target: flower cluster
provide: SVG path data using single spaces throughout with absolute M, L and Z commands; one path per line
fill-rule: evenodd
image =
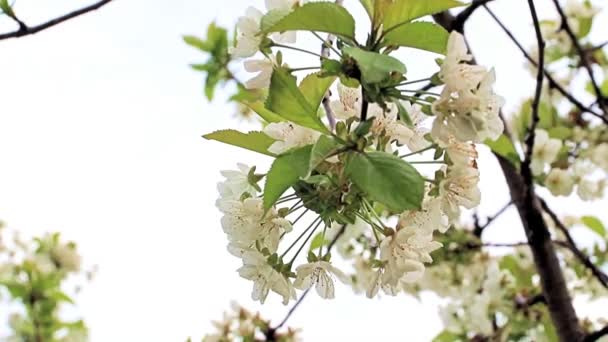
M 0 294 L 5 294 L 1 290 L 6 289 L 9 301 L 23 305 L 23 310 L 16 311 L 10 314 L 9 325 L 12 332 L 10 336 L 0 335 L 8 341 L 43 341 L 80 342 L 88 340 L 87 335 L 87 329 L 83 321 L 67 322 L 62 319 L 60 313 L 61 308 L 68 304 L 73 303 L 72 299 L 65 293 L 63 287 L 66 280 L 82 274 L 81 267 L 81 259 L 73 242 L 63 242 L 58 234 L 47 234 L 32 241 L 25 241 L 16 233 L 0 228 Z M 93 274 L 89 272 L 86 276 L 89 280 Z M 79 291 L 78 286 L 75 291 Z
M 287 342 L 296 342 L 300 341 L 297 330 L 289 329 L 283 333 L 271 329 L 270 322 L 265 320 L 258 314 L 252 313 L 235 303 L 232 303 L 232 312 L 225 313 L 222 321 L 214 321 L 212 322 L 217 332 L 207 335 L 202 340 L 202 342 L 224 342 L 243 341 L 262 342 L 266 341 Z M 189 342 L 193 339 L 188 339 Z
M 222 131 L 209 134 L 207 138 L 251 149 L 277 158 L 267 174 L 256 173 L 256 168 L 239 164 L 239 170 L 221 172 L 225 179 L 217 185 L 221 196 L 216 203 L 223 215 L 221 222 L 229 242 L 228 251 L 241 260 L 240 276 L 253 282 L 252 298 L 263 303 L 270 292 L 277 293 L 285 304 L 298 297 L 296 291 L 314 287 L 320 297 L 328 299 L 335 297 L 335 279 L 373 297 L 380 291 L 393 295 L 424 277 L 425 265 L 433 261 L 431 254 L 442 247 L 434 235 L 445 233 L 460 217 L 461 208 L 472 209 L 480 203 L 476 143 L 498 138 L 504 129 L 498 113 L 503 100 L 493 92 L 494 71 L 472 64 L 462 35 L 455 32 L 447 36 L 446 56 L 441 62 L 434 87 L 443 87 L 441 93 L 428 97 L 400 87 L 408 84 L 402 62 L 379 52 L 373 45 L 361 50 L 352 39 L 342 35 L 338 50 L 331 48 L 340 60 L 325 57 L 319 71 L 308 75 L 298 84 L 295 73 L 313 68 L 290 68 L 283 61 L 283 54 L 272 49 L 288 49 L 302 20 L 315 7 L 330 9 L 329 3 L 301 4 L 297 1 L 267 1 L 267 14 L 251 8 L 239 19 L 237 39 L 230 51 L 233 57 L 251 57 L 260 51 L 265 59 L 244 61 L 245 70 L 258 74 L 244 84 L 246 89 L 261 88 L 266 95 L 263 102 L 245 101 L 265 122 L 263 132 L 237 133 Z M 334 247 L 353 265 L 351 270 L 338 268 L 331 260 L 330 249 Z M 231 134 L 241 134 L 245 142 L 236 143 Z M 394 70 L 383 70 L 383 63 L 393 63 Z M 328 121 L 316 115 L 322 106 Z M 432 160 L 419 160 L 432 152 Z M 273 31 L 272 24 L 282 27 Z

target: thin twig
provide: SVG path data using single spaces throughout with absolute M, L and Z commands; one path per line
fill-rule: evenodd
M 307 289 L 302 293 L 300 297 L 296 302 L 289 310 L 286 315 L 280 323 L 274 328 L 269 329 L 269 332 L 274 332 L 279 329 L 286 324 L 288 320 L 295 311 L 300 305 L 306 297 L 310 291 L 312 287 Z M 336 235 L 332 240 L 328 246 L 325 256 L 327 256 L 337 241 L 344 233 L 346 229 L 346 225 L 342 225 L 342 226 Z
M 597 97 L 598 103 L 604 114 L 604 116 L 608 116 L 608 111 L 602 91 L 595 77 L 594 73 L 588 60 L 587 55 L 584 50 L 580 44 L 576 35 L 568 22 L 567 16 L 563 10 L 558 0 L 553 0 L 556 9 L 561 18 L 561 24 L 560 28 L 565 30 L 571 41 L 575 49 L 579 55 L 581 60 L 580 62 L 586 70 L 589 75 L 592 86 Z
M 588 113 L 602 120 L 606 124 L 608 124 L 608 118 L 596 112 L 591 108 L 586 106 L 566 90 L 562 85 L 558 83 L 549 71 L 544 70 L 544 74 L 548 81 L 551 88 L 555 89 L 567 99 L 583 113 Z M 524 56 L 533 66 L 538 67 L 538 63 L 532 57 L 514 35 L 490 8 L 484 5 L 484 9 L 488 12 L 493 19 L 517 47 Z
M 500 209 L 493 215 L 486 218 L 486 222 L 482 225 L 479 224 L 477 216 L 475 214 L 475 226 L 473 232 L 474 236 L 480 237 L 485 229 L 496 219 L 506 211 L 513 203 L 512 199 Z
M 545 43 L 542 34 L 539 21 L 533 0 L 527 0 L 529 7 L 535 30 L 539 54 L 538 66 L 535 95 L 532 103 L 531 124 L 525 141 L 526 145 L 525 158 L 522 164 L 522 175 L 527 187 L 526 189 L 527 197 L 530 203 L 533 201 L 533 176 L 530 167 L 535 141 L 535 131 L 540 120 L 539 111 L 540 102 L 544 77 Z
M 568 249 L 576 256 L 583 265 L 589 269 L 597 280 L 606 288 L 608 288 L 608 275 L 606 274 L 595 265 L 585 253 L 579 249 L 576 243 L 570 233 L 567 227 L 563 224 L 554 211 L 550 209 L 546 201 L 539 197 L 539 200 L 543 209 L 551 218 L 557 227 L 563 234 L 566 239 Z
M 331 102 L 330 104 L 331 97 L 331 93 L 328 89 L 322 101 L 322 104 L 326 113 L 326 116 L 328 120 L 330 127 L 332 131 L 335 129 L 336 123 L 335 115 L 331 107 Z M 336 35 L 329 34 L 326 40 L 322 43 L 321 54 L 325 59 L 330 57 L 331 50 L 336 39 Z M 340 6 L 343 4 L 343 0 L 336 0 L 335 3 Z
M 16 38 L 34 34 L 47 29 L 64 22 L 100 8 L 105 5 L 111 2 L 113 0 L 103 0 L 90 5 L 48 21 L 42 24 L 29 27 L 15 16 L 8 15 L 20 25 L 19 29 L 15 31 L 2 34 L 0 34 L 0 40 L 12 38 Z

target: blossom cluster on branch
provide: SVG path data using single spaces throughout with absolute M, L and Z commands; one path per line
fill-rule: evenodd
M 215 204 L 223 214 L 221 225 L 228 241 L 228 251 L 243 262 L 238 275 L 253 282 L 252 298 L 264 303 L 272 291 L 287 305 L 313 288 L 322 299 L 335 298 L 336 280 L 369 297 L 431 291 L 448 300 L 440 312 L 446 328 L 437 341 L 477 340 L 552 341 L 557 340 L 528 246 L 486 243 L 481 227 L 460 228 L 463 209 L 476 209 L 481 199 L 476 144 L 484 144 L 519 169 L 531 120 L 531 100 L 509 120 L 507 133 L 500 112 L 505 100 L 493 91 L 496 71 L 475 64 L 462 34 L 446 31 L 439 25 L 417 19 L 464 5 L 455 0 L 359 1 L 369 16 L 370 29 L 364 42 L 355 37 L 355 19 L 339 2 L 303 2 L 295 0 L 266 0 L 266 12 L 250 7 L 238 21 L 235 41 L 228 40 L 228 30 L 210 24 L 207 40 L 185 35 L 185 42 L 210 54 L 209 60 L 192 68 L 206 72 L 206 94 L 211 99 L 217 83 L 235 82 L 237 91 L 231 99 L 239 104 L 240 113 L 260 117 L 262 131 L 243 132 L 227 129 L 207 134 L 203 137 L 256 152 L 274 160 L 268 172 L 261 172 L 257 167 L 238 164 L 238 170 L 221 171 L 225 179 L 218 184 L 219 198 Z M 607 150 L 605 125 L 598 119 L 587 120 L 575 108 L 562 115 L 554 88 L 545 89 L 530 167 L 537 183 L 546 187 L 555 195 L 570 195 L 575 189 L 582 200 L 602 199 L 606 178 Z M 584 253 L 568 244 L 560 228 L 551 229 L 557 245 L 565 246 L 561 256 L 574 293 L 589 293 L 595 275 L 580 260 Z M 424 79 L 408 79 L 408 51 L 400 48 L 413 48 L 433 53 L 438 68 Z M 568 2 L 567 11 L 581 38 L 588 34 L 597 9 L 574 0 Z M 592 216 L 577 220 L 607 238 L 602 223 Z M 301 66 L 286 61 L 286 51 L 310 57 L 313 63 Z M 547 54 L 555 54 L 563 37 L 547 35 Z M 298 45 L 305 38 L 318 39 L 321 52 L 308 50 Z M 560 59 L 572 58 L 573 73 L 581 68 L 572 49 L 562 49 Z M 605 264 L 605 245 L 599 244 L 592 256 L 599 265 Z M 590 55 L 602 66 L 603 51 L 589 47 Z M 247 81 L 240 81 L 233 69 L 256 74 Z M 494 248 L 507 248 L 509 255 L 495 255 Z M 343 259 L 340 263 L 331 258 L 334 248 Z M 598 322 L 587 321 L 585 329 L 591 331 Z M 601 285 L 593 291 L 596 296 L 605 296 Z
M 18 342 L 33 341 L 82 342 L 88 340 L 87 328 L 82 320 L 73 321 L 64 319 L 61 310 L 74 303 L 68 292 L 78 292 L 83 278 L 90 281 L 93 271 L 84 272 L 81 268 L 81 258 L 74 243 L 63 241 L 58 233 L 48 234 L 30 241 L 22 239 L 17 232 L 0 227 L 0 301 L 10 310 L 1 314 L 9 315 L 10 336 L 0 332 L 0 337 L 4 341 Z M 74 284 L 75 289 L 69 289 L 67 284 Z

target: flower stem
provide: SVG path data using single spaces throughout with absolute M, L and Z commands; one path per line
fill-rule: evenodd
M 418 83 L 422 82 L 429 81 L 432 79 L 430 78 L 427 78 L 423 79 L 415 80 L 411 81 L 407 81 L 399 84 L 396 86 L 403 86 Z
M 321 218 L 314 228 L 310 233 L 305 240 L 301 245 L 298 250 L 293 257 L 289 263 L 289 264 L 293 264 L 293 263 L 299 254 L 315 232 L 316 230 L 323 221 Z
M 321 68 L 319 67 L 312 66 L 310 67 L 306 67 L 294 68 L 290 68 L 289 71 L 294 72 L 300 71 L 313 70 L 317 70 Z
M 282 48 L 289 49 L 296 51 L 313 55 L 320 58 L 327 58 L 317 53 L 303 49 L 296 47 L 280 44 L 275 43 L 271 46 Z
M 420 150 L 416 151 L 403 155 L 402 155 L 398 157 L 403 158 L 411 156 L 425 152 L 432 149 L 436 148 L 438 146 L 435 144 L 431 144 L 431 145 L 427 147 Z
M 283 258 L 299 241 L 317 222 L 317 221 L 321 221 L 321 217 L 320 216 L 316 218 L 312 222 L 298 237 L 287 249 L 286 251 L 281 254 L 281 258 Z
M 411 161 L 407 163 L 411 164 L 446 164 L 444 163 L 446 162 L 437 160 L 438 161 Z

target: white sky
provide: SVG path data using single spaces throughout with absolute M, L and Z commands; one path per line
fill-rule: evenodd
M 219 319 L 233 299 L 252 309 L 259 308 L 265 316 L 279 321 L 287 310 L 274 295 L 263 308 L 249 300 L 251 284 L 234 273 L 240 262 L 225 252 L 226 240 L 219 223 L 220 216 L 214 205 L 220 169 L 232 169 L 238 161 L 266 168 L 269 160 L 261 161 L 258 155 L 204 140 L 199 136 L 216 129 L 232 127 L 250 128 L 245 124 L 236 122 L 222 92 L 211 105 L 202 96 L 202 76 L 190 70 L 187 64 L 207 58 L 181 42 L 182 33 L 204 35 L 207 24 L 215 19 L 223 25 L 231 25 L 250 3 L 262 8 L 262 1 L 228 0 L 218 1 L 198 0 L 165 1 L 155 0 L 114 1 L 101 10 L 31 37 L 0 42 L 0 218 L 10 227 L 32 235 L 47 231 L 62 231 L 65 237 L 77 241 L 87 262 L 100 266 L 100 273 L 79 298 L 79 306 L 90 327 L 93 341 L 182 341 L 188 336 L 199 337 L 210 329 L 210 319 Z M 305 341 L 397 341 L 429 341 L 440 328 L 434 300 L 424 305 L 406 296 L 374 300 L 352 295 L 346 287 L 337 287 L 337 299 L 327 303 L 311 295 L 289 322 L 294 327 L 304 327 Z M 507 109 L 516 108 L 521 97 L 530 94 L 534 84 L 523 67 L 523 58 L 481 9 L 467 26 L 471 42 L 480 63 L 497 67 L 497 92 L 509 99 Z M 486 154 L 481 158 L 483 202 L 481 211 L 490 214 L 507 202 L 506 187 L 493 159 Z M 77 0 L 19 0 L 16 9 L 21 18 L 32 24 L 83 5 Z M 502 1 L 492 5 L 528 47 L 533 37 L 525 1 Z M 513 210 L 497 221 L 489 235 L 516 240 L 523 238 Z M 421 54 L 404 55 L 411 74 L 423 77 L 431 73 L 429 60 L 420 61 Z M 576 207 L 576 214 L 593 214 L 599 205 Z M 537 1 L 546 17 L 551 13 L 548 0 Z M 2 18 L 0 29 L 11 29 L 13 24 Z M 346 0 L 347 7 L 357 8 L 356 0 Z

